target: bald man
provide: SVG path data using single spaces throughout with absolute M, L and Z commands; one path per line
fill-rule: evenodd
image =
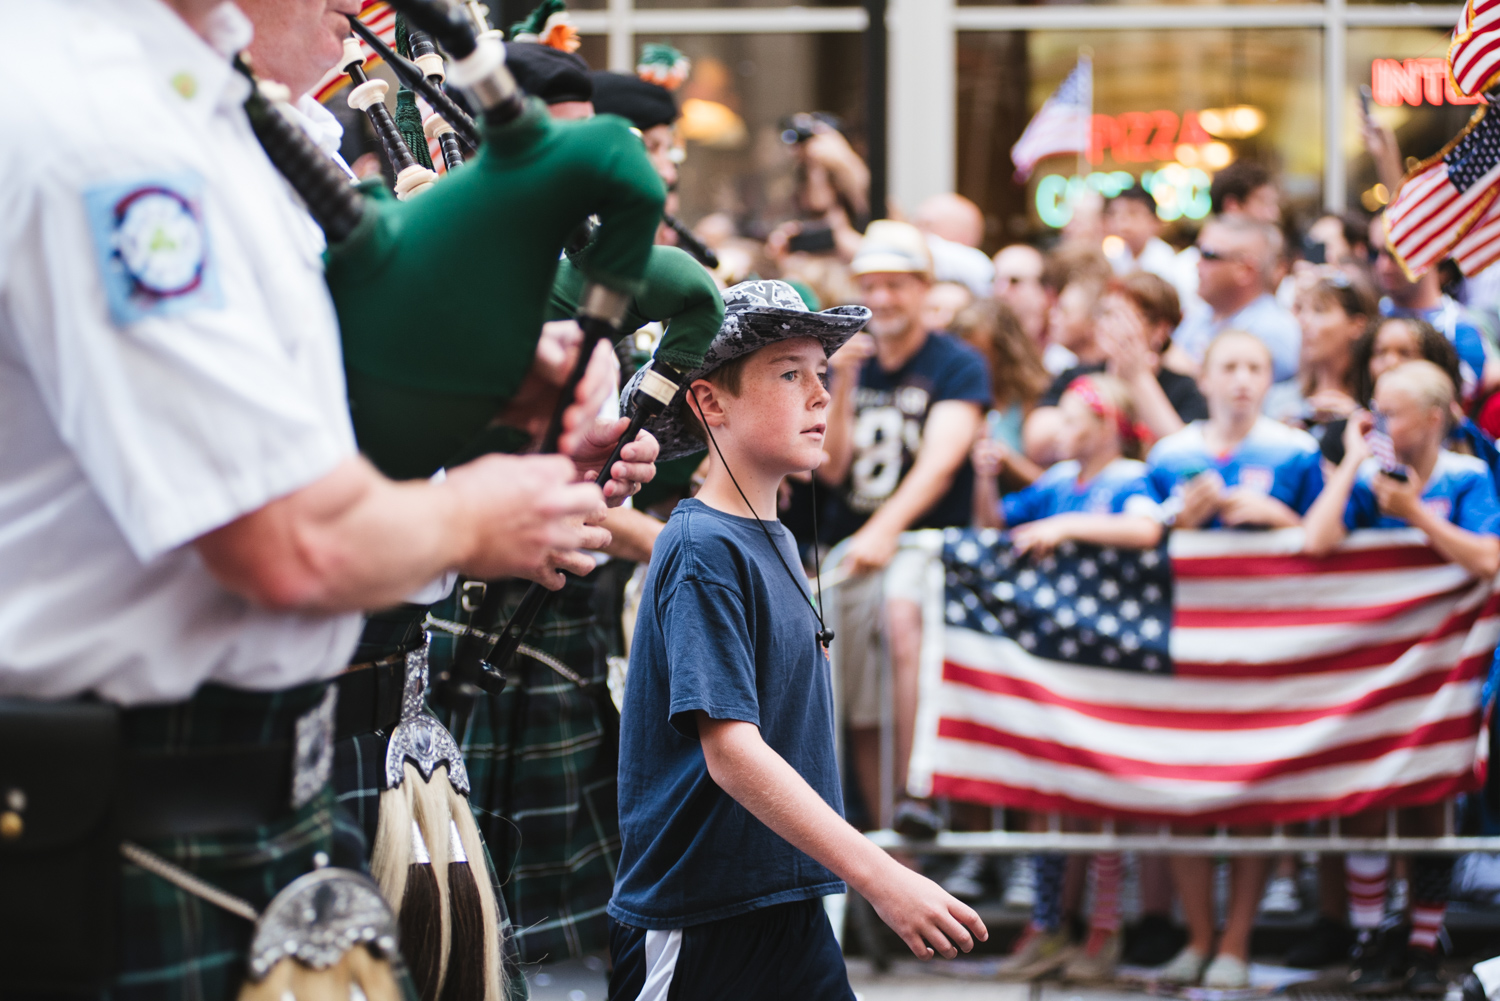
M 978 249 L 984 233 L 984 217 L 976 204 L 960 195 L 950 193 L 931 196 L 918 206 L 914 224 L 925 234 L 933 261 L 934 278 L 937 283 L 950 282 L 965 285 L 977 298 L 991 295 L 994 279 L 994 267 L 988 256 Z

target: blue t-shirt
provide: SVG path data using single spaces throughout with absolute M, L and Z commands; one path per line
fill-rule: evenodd
M 910 470 L 921 447 L 926 422 L 932 405 L 947 400 L 969 401 L 986 410 L 992 403 L 988 364 L 978 351 L 953 337 L 934 333 L 898 371 L 885 371 L 874 356 L 864 361 L 854 399 L 853 457 L 848 477 L 834 498 L 828 520 L 828 539 L 836 542 L 853 534 L 894 492 Z M 972 516 L 973 470 L 965 458 L 946 493 L 910 528 L 968 527 Z
M 1086 483 L 1077 482 L 1081 463 L 1071 460 L 1058 463 L 1048 469 L 1031 485 L 1002 499 L 1001 506 L 1006 526 L 1011 527 L 1063 513 L 1122 514 L 1130 507 L 1137 508 L 1143 500 L 1149 507 L 1154 507 L 1146 481 L 1147 466 L 1141 461 L 1117 458 Z M 1132 497 L 1142 499 L 1131 504 Z
M 1184 310 L 1183 318 L 1173 335 L 1173 341 L 1197 362 L 1201 363 L 1208 346 L 1216 336 L 1228 330 L 1243 330 L 1260 339 L 1272 355 L 1274 380 L 1279 382 L 1294 377 L 1299 370 L 1301 337 L 1300 327 L 1290 312 L 1280 306 L 1270 293 L 1264 293 L 1230 317 L 1217 317 L 1213 308 L 1201 300 L 1191 304 Z
M 755 520 L 731 516 L 692 499 L 679 503 L 656 543 L 640 604 L 621 719 L 619 805 L 622 848 L 609 914 L 620 922 L 645 929 L 674 929 L 714 921 L 773 905 L 843 892 L 844 886 L 833 873 L 774 833 L 719 787 L 709 775 L 693 713 L 699 709 L 714 719 L 756 723 L 766 744 L 784 758 L 835 811 L 842 814 L 841 788 L 837 769 L 830 666 L 816 638 L 818 629 L 793 539 L 778 521 L 765 523 L 796 580 L 792 580 Z
M 1465 398 L 1471 397 L 1482 379 L 1487 355 L 1483 336 L 1472 316 L 1455 300 L 1445 294 L 1438 306 L 1424 310 L 1399 308 L 1388 297 L 1380 301 L 1380 313 L 1385 317 L 1413 317 L 1427 321 L 1453 344 L 1460 361 L 1460 372 L 1463 383 L 1461 390 Z
M 1319 445 L 1310 434 L 1261 416 L 1238 447 L 1228 455 L 1212 455 L 1202 435 L 1206 422 L 1195 422 L 1157 442 L 1147 457 L 1147 479 L 1153 499 L 1160 504 L 1181 491 L 1186 482 L 1200 473 L 1214 469 L 1228 487 L 1245 487 L 1274 497 L 1302 516 L 1322 490 L 1323 478 Z M 1223 527 L 1216 515 L 1204 528 Z
M 1472 532 L 1500 535 L 1500 505 L 1489 469 L 1483 461 L 1475 457 L 1442 450 L 1422 494 L 1422 505 L 1443 519 Z M 1378 462 L 1372 458 L 1361 463 L 1344 515 L 1345 526 L 1351 530 L 1361 528 L 1406 528 L 1406 521 L 1381 513 L 1371 483 L 1379 471 Z

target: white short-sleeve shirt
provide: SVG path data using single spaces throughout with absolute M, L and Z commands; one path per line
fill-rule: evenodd
M 360 616 L 286 613 L 259 608 L 218 586 L 190 544 L 196 538 L 328 474 L 356 451 L 347 411 L 336 319 L 306 214 L 260 148 L 242 110 L 249 87 L 225 56 L 248 42 L 249 22 L 229 3 L 212 12 L 205 42 L 159 0 L 0 0 L 0 14 L 18 38 L 48 39 L 47 46 L 17 47 L 0 62 L 0 135 L 0 304 L 0 695 L 56 699 L 91 692 L 121 704 L 179 701 L 206 681 L 265 691 L 333 675 L 345 664 L 360 631 Z

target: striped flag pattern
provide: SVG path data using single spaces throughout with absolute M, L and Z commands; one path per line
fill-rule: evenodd
M 1500 198 L 1496 198 L 1466 233 L 1451 249 L 1450 255 L 1464 275 L 1470 277 L 1477 275 L 1500 258 Z
M 1455 88 L 1466 97 L 1476 97 L 1493 85 L 1500 76 L 1500 29 L 1500 0 L 1467 0 L 1448 50 L 1448 61 L 1451 80 Z
M 1412 530 L 1358 532 L 1327 559 L 1303 556 L 1301 529 L 1270 532 L 1175 532 L 1169 543 L 1175 590 L 1170 677 L 1039 658 L 1000 630 L 977 630 L 956 604 L 953 568 L 993 559 L 994 548 L 1009 545 L 998 533 L 951 530 L 926 542 L 935 555 L 926 602 L 921 694 L 909 792 L 1040 811 L 1220 823 L 1282 822 L 1425 802 L 1478 787 L 1485 767 L 1479 695 L 1500 631 L 1500 599 L 1492 581 L 1476 582 L 1442 559 Z
M 358 19 L 375 32 L 382 41 L 394 50 L 396 46 L 396 13 L 385 0 L 363 0 Z M 350 77 L 337 67 L 328 72 L 311 92 L 320 103 L 326 103 L 327 99 L 350 83 Z M 361 39 L 359 44 L 369 66 L 380 61 L 371 48 Z
M 1081 57 L 1075 68 L 1036 114 L 1010 152 L 1018 179 L 1028 178 L 1038 161 L 1047 156 L 1060 153 L 1086 153 L 1090 148 L 1092 121 L 1092 65 L 1090 57 Z
M 1463 131 L 1439 153 L 1418 165 L 1406 178 L 1397 195 L 1384 212 L 1388 246 L 1413 280 L 1436 265 L 1472 230 L 1500 192 L 1500 115 L 1487 115 L 1488 106 L 1481 106 Z

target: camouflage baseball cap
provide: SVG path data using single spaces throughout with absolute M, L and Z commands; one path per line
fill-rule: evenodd
M 775 280 L 751 280 L 724 290 L 725 318 L 699 367 L 685 374 L 677 398 L 648 428 L 661 444 L 660 462 L 703 451 L 703 441 L 682 425 L 685 418 L 678 404 L 687 386 L 725 364 L 775 342 L 800 337 L 815 337 L 821 342 L 826 356 L 831 356 L 870 320 L 870 310 L 862 306 L 840 306 L 818 312 L 810 311 L 796 290 L 786 282 Z M 632 396 L 648 370 L 644 368 L 636 373 L 621 393 L 621 408 L 626 417 L 633 414 Z

